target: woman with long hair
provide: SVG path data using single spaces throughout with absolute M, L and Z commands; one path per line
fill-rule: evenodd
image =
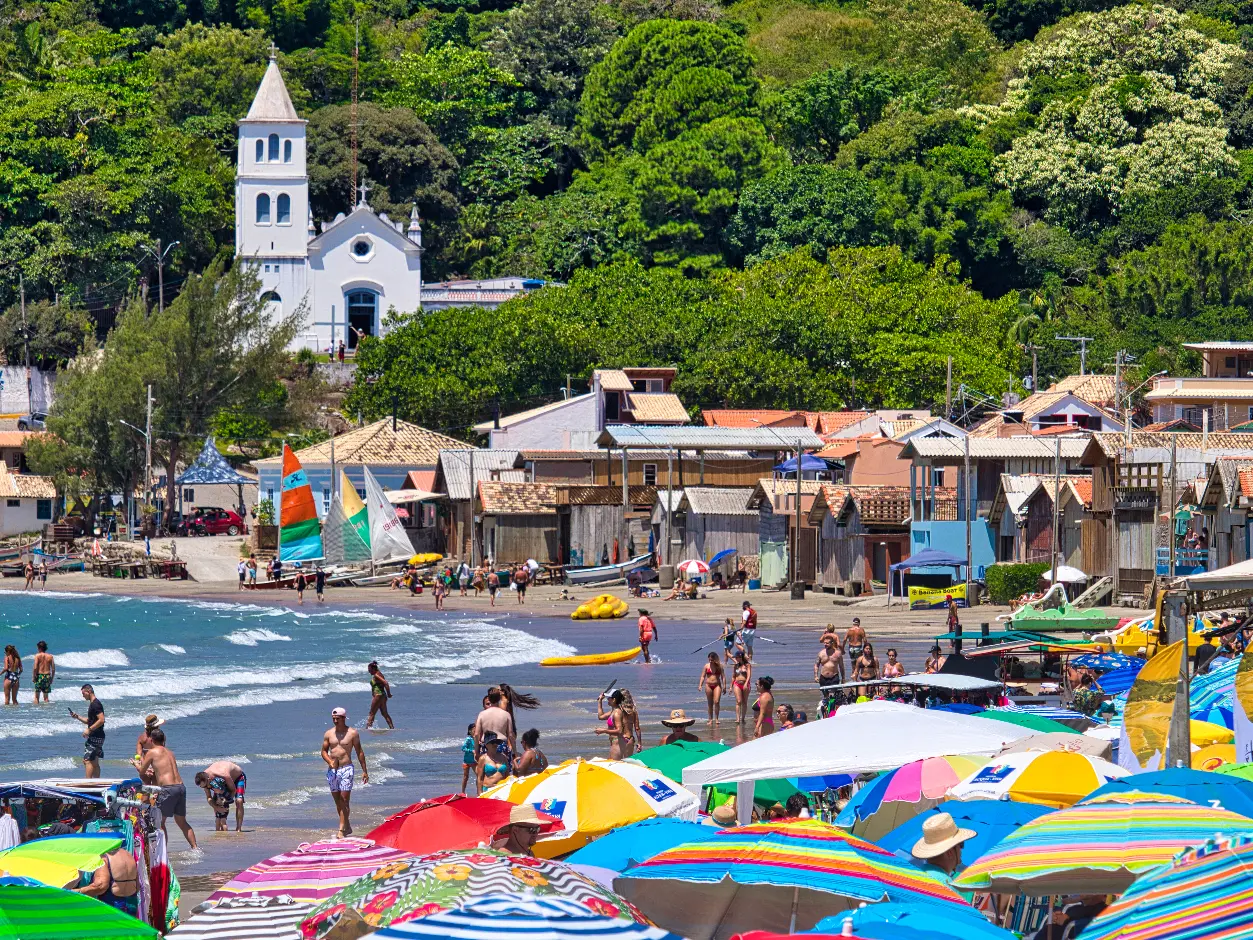
M 707 699 L 708 717 L 711 722 L 715 722 L 719 719 L 720 704 L 725 678 L 724 670 L 717 652 L 709 652 L 708 661 L 703 668 L 697 688 L 704 693 Z
M 742 724 L 746 719 L 748 711 L 747 698 L 751 682 L 752 666 L 747 657 L 746 653 L 741 649 L 736 652 L 732 672 L 732 685 L 736 706 L 736 724 Z
M 392 695 L 390 685 L 379 668 L 376 661 L 371 661 L 367 667 L 370 678 L 370 685 L 372 697 L 366 724 L 367 729 L 372 729 L 376 714 L 381 713 L 388 725 L 389 729 L 394 730 L 394 723 L 390 716 L 387 706 L 387 701 Z
M 516 736 L 517 726 L 515 709 L 533 710 L 539 707 L 541 703 L 539 699 L 531 695 L 517 691 L 507 684 L 502 683 L 497 686 L 503 698 L 500 707 L 505 709 L 509 714 L 514 726 L 514 732 Z
M 605 709 L 606 697 L 603 692 L 598 698 L 598 719 L 606 721 L 606 727 L 594 729 L 596 734 L 606 734 L 610 739 L 609 759 L 619 760 L 632 756 L 636 749 L 640 739 L 639 720 L 633 701 L 628 691 L 619 689 L 612 692 L 608 697 L 608 710 Z
M 17 706 L 18 702 L 18 694 L 20 683 L 20 677 L 23 670 L 22 661 L 15 646 L 10 644 L 5 646 L 5 653 L 3 677 L 4 704 Z

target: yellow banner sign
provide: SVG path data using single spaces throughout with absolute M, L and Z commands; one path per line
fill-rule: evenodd
M 965 582 L 942 588 L 931 588 L 912 586 L 908 587 L 908 596 L 910 609 L 947 609 L 949 597 L 957 602 L 958 607 L 967 607 Z

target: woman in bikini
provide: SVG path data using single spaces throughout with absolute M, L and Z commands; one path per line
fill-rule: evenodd
M 852 680 L 857 681 L 867 681 L 879 678 L 879 664 L 874 654 L 873 646 L 870 642 L 866 642 L 859 657 L 854 662 Z M 867 686 L 857 686 L 857 692 L 859 696 L 867 694 Z
M 697 688 L 705 693 L 707 701 L 709 721 L 714 722 L 719 720 L 720 705 L 725 679 L 724 669 L 716 652 L 709 652 L 708 661 L 703 668 Z
M 610 739 L 609 758 L 615 760 L 623 759 L 631 756 L 635 751 L 638 739 L 638 716 L 631 701 L 628 707 L 629 694 L 624 690 L 615 690 L 608 698 L 609 711 L 604 711 L 605 697 L 603 692 L 598 698 L 598 719 L 606 721 L 606 727 L 594 729 L 596 734 L 606 734 Z
M 381 713 L 388 725 L 389 729 L 394 730 L 394 724 L 388 712 L 387 701 L 392 695 L 389 683 L 379 669 L 377 662 L 373 661 L 368 664 L 367 669 L 370 676 L 370 684 L 372 696 L 366 726 L 367 730 L 372 728 L 376 714 Z
M 755 724 L 755 733 L 758 738 L 774 732 L 774 712 L 775 706 L 774 697 L 771 691 L 774 681 L 771 676 L 762 676 L 757 683 L 758 697 L 752 709 L 757 713 Z
M 549 765 L 548 760 L 538 745 L 539 731 L 533 728 L 523 733 L 520 739 L 524 749 L 521 755 L 514 758 L 514 770 L 515 776 L 521 777 L 543 772 Z
M 22 660 L 15 646 L 11 645 L 5 645 L 5 652 L 3 681 L 4 705 L 17 705 L 21 674 L 23 670 Z
M 897 651 L 894 647 L 887 650 L 887 661 L 883 666 L 882 678 L 897 678 L 905 675 L 905 671 L 902 664 L 897 659 Z
M 476 772 L 480 794 L 486 789 L 500 782 L 510 775 L 512 771 L 511 761 L 507 742 L 499 738 L 496 732 L 484 732 L 481 740 L 483 752 L 478 758 Z
M 750 686 L 752 667 L 742 649 L 736 653 L 733 668 L 733 689 L 736 705 L 736 724 L 742 724 L 746 719 L 748 710 L 747 701 L 748 690 Z

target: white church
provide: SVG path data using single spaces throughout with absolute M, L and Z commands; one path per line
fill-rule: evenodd
M 364 335 L 381 335 L 388 310 L 413 313 L 425 303 L 428 308 L 473 305 L 494 307 L 520 292 L 544 286 L 544 281 L 520 278 L 452 281 L 422 286 L 422 233 L 416 205 L 405 223 L 374 212 L 367 203 L 368 186 L 361 182 L 358 202 L 351 212 L 317 226 L 311 212 L 306 165 L 306 122 L 298 117 L 272 51 L 269 64 L 246 117 L 240 120 L 235 199 L 235 238 L 237 255 L 255 262 L 263 292 L 276 316 L 305 302 L 308 310 L 304 330 L 292 346 L 333 353 L 342 340 L 350 351 Z

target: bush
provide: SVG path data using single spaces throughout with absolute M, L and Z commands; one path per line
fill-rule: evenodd
M 996 564 L 986 568 L 985 577 L 988 591 L 993 604 L 1007 605 L 1021 595 L 1035 591 L 1040 578 L 1050 567 L 1048 563 L 1033 563 L 1029 564 Z

